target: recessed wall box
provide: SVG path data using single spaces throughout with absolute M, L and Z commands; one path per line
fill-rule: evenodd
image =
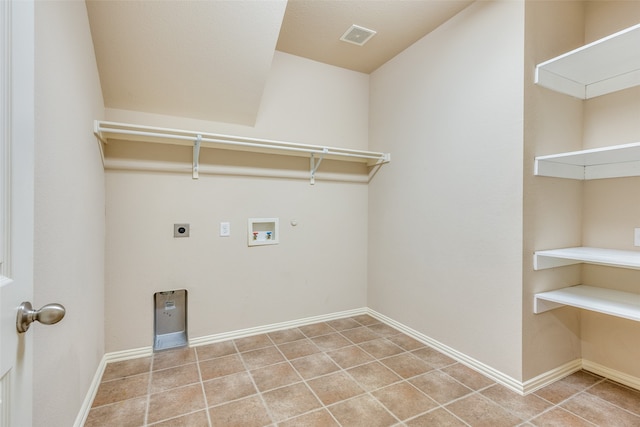
M 279 218 L 248 218 L 248 246 L 272 245 L 279 243 Z
M 174 237 L 189 237 L 189 234 L 190 228 L 189 224 L 174 224 Z
M 154 352 L 167 349 L 188 346 L 187 327 L 187 291 L 184 289 L 159 292 L 154 293 L 154 339 L 153 348 Z

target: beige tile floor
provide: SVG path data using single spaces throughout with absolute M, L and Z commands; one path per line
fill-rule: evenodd
M 605 426 L 609 427 L 640 426 L 640 392 L 620 385 L 585 371 L 580 371 L 525 397 L 517 394 L 431 348 L 366 315 L 362 315 L 203 346 L 161 352 L 149 357 L 108 364 L 84 427 L 186 426 L 190 427 L 231 426 L 251 427 L 410 426 Z

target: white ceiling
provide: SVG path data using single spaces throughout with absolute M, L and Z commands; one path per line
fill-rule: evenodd
M 89 19 L 99 73 L 106 107 L 249 125 L 254 124 L 275 50 L 365 73 L 370 73 L 470 4 L 473 0 L 288 0 L 252 0 L 152 1 L 86 0 Z M 353 23 L 374 30 L 378 33 L 362 47 L 338 40 Z

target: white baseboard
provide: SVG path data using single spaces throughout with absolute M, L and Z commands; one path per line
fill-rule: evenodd
M 304 318 L 296 320 L 278 323 L 256 327 L 217 334 L 191 339 L 189 341 L 189 346 L 200 346 L 228 340 L 235 339 L 266 333 L 327 321 L 369 313 L 367 308 L 360 308 L 351 310 L 338 312 L 325 315 Z
M 153 354 L 153 350 L 151 346 L 139 348 L 115 352 L 106 353 L 104 357 L 107 363 L 111 363 L 126 360 L 150 356 Z
M 419 332 L 405 325 L 387 317 L 373 310 L 368 309 L 368 314 L 384 323 L 397 329 L 417 340 L 439 351 L 457 361 L 503 385 L 511 390 L 520 394 L 524 394 L 523 383 L 495 369 L 450 347 Z
M 194 347 L 302 326 L 332 320 L 360 315 L 367 314 L 386 324 L 435 349 L 517 393 L 525 395 L 537 390 L 579 370 L 584 369 L 636 389 L 640 389 L 640 379 L 586 360 L 578 359 L 544 373 L 524 382 L 515 379 L 487 365 L 382 314 L 366 307 L 355 309 L 295 320 L 200 337 L 189 339 L 189 345 Z M 148 356 L 153 354 L 152 346 L 134 349 L 108 353 L 103 356 L 73 427 L 82 427 L 88 415 L 94 398 L 100 384 L 101 378 L 108 363 Z
M 95 373 L 79 412 L 73 425 L 73 427 L 83 427 L 85 423 L 92 405 L 94 399 L 101 381 L 102 376 L 104 372 L 106 365 L 106 354 L 101 360 Z
M 266 333 L 332 320 L 360 315 L 369 313 L 367 308 L 361 308 L 323 315 L 304 318 L 296 320 L 233 331 L 229 332 L 194 338 L 189 340 L 189 346 L 199 346 Z M 101 381 L 102 376 L 108 363 L 150 356 L 153 354 L 153 348 L 150 346 L 135 349 L 106 353 L 100 362 L 86 396 L 74 423 L 74 427 L 82 427 L 86 421 L 94 399 Z
M 74 427 L 83 427 L 85 423 L 101 381 L 103 375 L 107 365 L 109 363 L 149 356 L 152 354 L 152 347 L 146 347 L 142 348 L 115 352 L 107 353 L 102 357 L 83 403 L 76 419 L 74 423 Z
M 525 395 L 531 393 L 548 385 L 569 375 L 582 369 L 582 359 L 576 359 L 549 371 L 543 373 L 523 383 L 523 394 Z
M 588 371 L 614 381 L 635 389 L 640 391 L 640 378 L 632 376 L 616 370 L 612 369 L 591 361 L 583 359 L 582 362 L 582 368 Z

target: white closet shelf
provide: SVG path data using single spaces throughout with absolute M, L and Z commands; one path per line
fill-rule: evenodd
M 596 287 L 582 285 L 578 285 L 551 291 L 536 294 L 534 300 L 534 313 L 539 314 L 557 308 L 564 306 L 570 306 L 624 318 L 636 321 L 640 321 L 640 294 L 631 293 Z
M 198 176 L 199 158 L 200 148 L 213 148 L 271 154 L 275 154 L 306 157 L 310 157 L 310 169 L 311 183 L 314 184 L 315 174 L 323 159 L 328 159 L 363 163 L 369 166 L 379 166 L 390 161 L 390 153 L 366 151 L 279 141 L 203 132 L 153 127 L 96 120 L 94 124 L 94 133 L 101 142 L 107 145 L 110 140 L 135 141 L 193 146 L 193 176 L 195 180 Z
M 596 248 L 590 247 L 572 247 L 568 248 L 536 251 L 534 255 L 534 270 L 539 270 L 552 268 L 581 263 L 595 264 L 622 268 L 635 269 L 640 269 L 640 251 L 634 251 Z
M 635 86 L 640 85 L 640 23 L 631 27 L 544 62 L 537 65 L 535 72 L 535 83 L 546 88 L 581 99 L 588 99 Z
M 624 177 L 640 176 L 640 142 L 626 144 L 550 155 L 535 157 L 534 175 L 584 180 Z

